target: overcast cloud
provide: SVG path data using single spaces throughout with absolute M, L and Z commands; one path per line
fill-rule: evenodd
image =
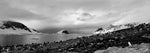
M 87 27 L 89 25 L 98 26 L 96 25 L 107 24 L 120 24 L 134 22 L 149 22 L 150 20 L 150 0 L 0 0 L 0 16 L 1 20 L 5 19 L 5 20 L 9 19 L 10 20 L 14 20 L 19 21 L 32 28 L 41 29 L 47 28 L 62 27 L 62 28 L 64 27 L 83 26 Z

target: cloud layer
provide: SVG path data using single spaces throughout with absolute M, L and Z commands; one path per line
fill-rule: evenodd
M 102 24 L 120 24 L 134 22 L 149 22 L 150 20 L 150 0 L 0 0 L 0 18 L 5 20 L 10 19 L 10 20 L 14 20 L 22 22 L 26 25 L 32 28 L 41 29 L 51 27 L 65 27 L 80 26 L 84 26 L 91 25 L 96 26 Z

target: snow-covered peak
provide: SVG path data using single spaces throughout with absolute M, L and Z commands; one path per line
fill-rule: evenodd
M 100 28 L 93 33 L 95 34 L 103 34 L 115 31 L 128 28 L 134 27 L 140 24 L 136 23 L 127 23 L 129 24 L 116 25 L 111 25 L 105 28 Z
M 19 22 L 13 21 L 0 21 L 0 34 L 32 34 L 39 33 L 34 30 L 29 28 L 23 24 Z

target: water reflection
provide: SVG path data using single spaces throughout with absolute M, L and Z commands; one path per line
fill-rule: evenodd
M 18 44 L 23 43 L 25 38 L 21 38 L 25 36 L 21 36 L 9 35 L 0 35 L 1 39 L 0 37 L 0 45 L 13 45 L 11 44 L 15 45 L 17 42 Z
M 50 34 L 48 35 L 0 35 L 0 45 L 11 45 L 20 44 L 24 44 L 37 43 L 50 42 L 64 40 L 75 38 L 80 36 L 84 36 L 85 35 L 77 34 L 68 34 L 70 35 L 62 34 Z
M 24 43 L 30 43 L 28 44 L 33 43 L 40 43 L 40 35 L 27 35 L 23 38 L 27 38 L 24 40 Z

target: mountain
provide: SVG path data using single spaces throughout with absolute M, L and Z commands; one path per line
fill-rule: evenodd
M 106 28 L 99 28 L 92 34 L 103 34 L 115 31 L 128 28 L 134 27 L 138 25 L 138 23 L 127 23 L 129 24 L 116 25 L 111 25 Z
M 60 34 L 71 34 L 66 30 L 62 30 L 56 33 Z
M 14 21 L 0 21 L 0 34 L 34 34 L 38 33 L 37 30 L 33 29 L 31 29 L 26 26 L 22 23 Z

